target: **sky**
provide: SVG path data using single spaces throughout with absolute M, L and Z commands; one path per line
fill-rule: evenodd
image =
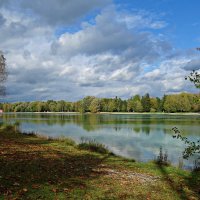
M 200 52 L 196 51 L 196 47 L 200 47 L 200 0 L 194 0 L 80 0 L 0 0 L 0 48 L 6 58 L 8 75 L 6 83 L 7 95 L 1 101 L 15 102 L 17 101 L 60 100 L 75 101 L 89 95 L 100 97 L 113 97 L 117 96 L 125 99 L 137 94 L 143 95 L 148 92 L 152 96 L 157 96 L 161 97 L 165 94 L 172 94 L 182 92 L 190 92 L 197 93 L 198 91 L 185 77 L 193 70 L 200 70 Z

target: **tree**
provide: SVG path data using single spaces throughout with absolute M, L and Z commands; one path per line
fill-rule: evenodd
M 83 113 L 84 113 L 88 110 L 87 109 L 86 101 L 82 100 L 81 100 L 77 102 L 77 108 L 78 112 Z M 89 109 L 89 108 L 88 107 L 88 109 Z
M 142 112 L 143 111 L 143 107 L 141 101 L 137 100 L 134 102 L 134 111 L 137 112 Z
M 109 103 L 110 99 L 106 98 L 102 98 L 104 99 L 101 99 L 101 111 L 106 112 L 110 111 L 109 110 Z
M 144 95 L 141 100 L 142 105 L 144 113 L 145 112 L 150 112 L 151 105 L 150 102 L 150 97 L 148 93 Z
M 150 98 L 150 100 L 151 110 L 149 111 L 154 112 L 155 112 L 159 110 L 159 103 L 157 99 L 158 98 Z
M 109 112 L 113 112 L 117 111 L 115 100 L 111 99 L 109 102 L 108 106 L 108 110 Z
M 133 103 L 133 98 L 131 98 L 127 100 L 127 110 L 128 112 L 132 112 L 133 110 L 133 105 L 134 101 Z
M 164 105 L 167 97 L 168 96 L 164 94 L 163 98 L 160 100 L 159 110 L 163 112 L 164 110 Z
M 188 79 L 192 82 L 193 82 L 196 87 L 196 88 L 200 88 L 200 75 L 197 71 L 193 70 L 190 74 L 190 75 L 185 78 L 187 80 Z
M 6 60 L 2 52 L 0 50 L 0 96 L 5 95 L 5 88 L 3 84 L 7 77 L 6 68 Z
M 142 112 L 143 110 L 142 104 L 141 103 L 141 99 L 139 95 L 136 95 L 134 96 L 129 99 L 128 98 L 127 105 L 127 111 L 130 112 L 134 112 L 132 111 L 137 112 Z
M 164 110 L 167 112 L 187 112 L 191 110 L 191 105 L 187 94 L 185 93 L 180 93 L 182 94 L 170 95 L 166 96 L 166 98 L 164 104 Z
M 93 99 L 89 107 L 89 108 L 92 113 L 96 113 L 101 111 L 101 103 L 100 99 L 96 98 L 94 99 Z
M 95 98 L 94 96 L 85 96 L 87 97 L 83 98 L 81 103 L 82 107 L 80 111 L 80 112 L 85 113 L 83 112 L 88 112 L 91 110 L 89 108 L 92 102 Z
M 115 103 L 116 111 L 119 112 L 121 111 L 123 101 L 122 101 L 120 97 L 119 99 L 116 95 L 115 99 Z
M 56 105 L 57 109 L 56 108 L 57 112 L 64 112 L 65 110 L 65 102 L 66 101 L 62 100 L 57 102 L 57 107 Z

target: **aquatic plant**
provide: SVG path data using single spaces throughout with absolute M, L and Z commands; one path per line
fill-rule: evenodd
M 163 151 L 162 147 L 160 147 L 159 155 L 158 155 L 156 160 L 155 161 L 157 164 L 162 165 L 169 165 L 170 163 L 168 160 L 168 154 L 166 150 L 164 154 Z

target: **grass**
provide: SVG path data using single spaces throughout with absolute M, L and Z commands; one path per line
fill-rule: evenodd
M 167 166 L 159 165 L 153 162 L 147 163 L 132 162 L 132 161 L 115 156 L 113 156 L 108 152 L 102 154 L 90 150 L 86 150 L 75 144 L 72 140 L 64 138 L 57 139 L 51 138 L 39 137 L 33 134 L 27 135 L 22 134 L 14 127 L 8 126 L 0 129 L 0 199 L 53 199 L 77 199 L 84 200 L 102 199 L 109 200 L 113 199 L 162 200 L 176 200 L 191 199 L 195 200 L 200 199 L 200 173 L 184 171 L 171 166 Z
M 81 143 L 78 146 L 79 149 L 86 150 L 99 153 L 102 154 L 112 154 L 105 145 L 97 142 L 98 141 L 92 140 L 85 138 L 82 137 L 81 139 Z

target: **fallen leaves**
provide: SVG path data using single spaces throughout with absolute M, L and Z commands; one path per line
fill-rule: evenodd
M 41 188 L 41 185 L 37 184 L 33 184 L 32 187 L 32 189 L 37 189 Z

